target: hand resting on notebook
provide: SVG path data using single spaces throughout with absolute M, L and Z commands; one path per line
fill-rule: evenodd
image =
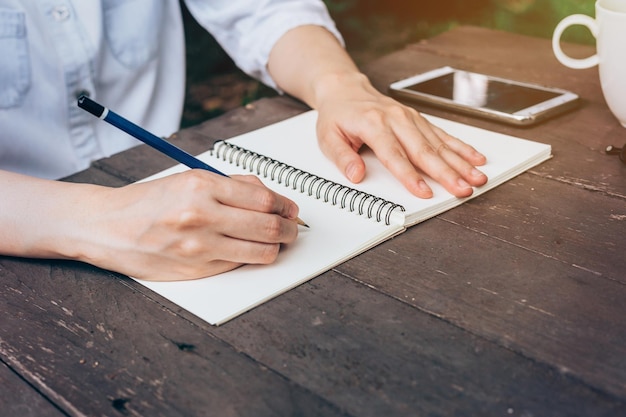
M 467 197 L 473 193 L 472 187 L 485 184 L 488 178 L 475 167 L 485 164 L 485 157 L 464 142 L 447 134 L 427 121 L 416 111 L 378 92 L 358 69 L 334 36 L 321 27 L 313 26 L 302 26 L 289 32 L 278 41 L 271 53 L 268 67 L 271 75 L 282 89 L 298 97 L 319 111 L 317 130 L 319 145 L 326 156 L 332 160 L 348 179 L 355 183 L 360 182 L 366 174 L 366 168 L 358 152 L 362 145 L 368 145 L 383 163 L 413 195 L 423 198 L 432 197 L 432 191 L 423 179 L 422 172 L 428 175 L 457 197 Z M 310 45 L 305 50 L 301 45 Z
M 378 93 L 366 80 L 357 78 L 345 80 L 337 84 L 331 97 L 320 105 L 317 129 L 319 143 L 322 150 L 346 175 L 354 183 L 360 182 L 366 174 L 366 167 L 357 152 L 366 143 L 393 175 L 413 194 L 422 198 L 432 197 L 432 191 L 421 175 L 423 171 L 457 197 L 466 197 L 472 194 L 474 186 L 484 185 L 488 178 L 474 166 L 485 164 L 485 157 L 460 140 L 449 135 L 423 118 L 418 112 Z M 361 88 L 350 87 L 355 83 L 364 84 Z

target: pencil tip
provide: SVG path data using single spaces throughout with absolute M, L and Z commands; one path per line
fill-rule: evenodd
M 299 218 L 296 219 L 298 225 L 300 225 L 307 228 L 309 228 L 311 227 L 304 222 L 304 221 Z

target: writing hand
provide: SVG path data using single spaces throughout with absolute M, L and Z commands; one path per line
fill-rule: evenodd
M 240 176 L 229 179 L 199 170 L 192 170 L 147 183 L 135 184 L 115 191 L 116 196 L 112 200 L 118 208 L 106 222 L 114 225 L 107 228 L 107 235 L 99 244 L 120 252 L 112 259 L 122 267 L 123 272 L 134 277 L 152 280 L 187 279 L 214 275 L 247 263 L 268 264 L 276 261 L 281 243 L 292 243 L 298 234 L 295 220 L 298 210 L 294 203 L 264 187 L 256 177 Z M 100 221 L 100 226 L 107 226 Z
M 227 178 L 202 170 L 190 170 L 148 182 L 132 184 L 121 188 L 111 188 L 87 184 L 74 184 L 42 180 L 0 171 L 0 185 L 11 197 L 1 203 L 0 223 L 7 236 L 0 244 L 0 253 L 17 256 L 70 259 L 82 261 L 141 279 L 154 280 L 178 280 L 198 278 L 218 274 L 247 263 L 266 264 L 276 261 L 281 244 L 293 242 L 297 236 L 297 207 L 295 203 L 269 190 L 256 177 L 242 176 Z M 32 219 L 46 219 L 38 222 Z

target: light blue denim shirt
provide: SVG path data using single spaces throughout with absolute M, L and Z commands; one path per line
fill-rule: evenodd
M 184 36 L 179 0 L 0 0 L 0 168 L 45 178 L 59 178 L 86 168 L 94 160 L 105 157 L 138 144 L 136 140 L 78 108 L 76 102 L 79 95 L 85 93 L 120 114 L 160 136 L 167 136 L 178 129 L 184 96 Z M 269 53 L 276 40 L 290 29 L 303 24 L 322 25 L 342 40 L 321 0 L 185 0 L 193 15 L 218 41 L 244 71 L 271 86 L 276 87 L 266 68 Z

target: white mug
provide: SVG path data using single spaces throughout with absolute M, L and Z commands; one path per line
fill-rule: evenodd
M 596 15 L 595 19 L 589 16 L 580 14 L 571 15 L 563 19 L 556 27 L 553 34 L 552 45 L 555 56 L 563 65 L 575 69 L 583 69 L 599 65 L 600 80 L 604 97 L 610 110 L 622 125 L 626 128 L 626 0 L 597 0 L 595 5 Z M 566 55 L 561 48 L 560 43 L 561 36 L 565 29 L 572 25 L 582 25 L 587 27 L 596 39 L 596 45 L 597 53 L 584 59 L 575 59 Z

